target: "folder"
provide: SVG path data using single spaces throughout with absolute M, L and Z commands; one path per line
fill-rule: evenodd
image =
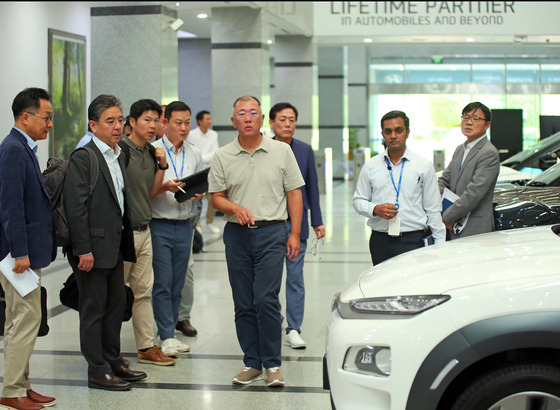
M 461 198 L 458 195 L 446 188 L 445 187 L 442 196 L 442 215 L 457 199 Z M 462 218 L 453 225 L 453 230 L 455 234 L 459 234 L 463 230 L 467 223 L 470 215 L 470 211 L 466 216 Z
M 196 194 L 200 194 L 205 193 L 208 189 L 208 175 L 210 168 L 206 169 L 179 180 L 179 182 L 184 182 L 186 186 L 182 189 L 186 192 L 179 191 L 175 193 L 175 199 L 181 203 L 191 199 Z

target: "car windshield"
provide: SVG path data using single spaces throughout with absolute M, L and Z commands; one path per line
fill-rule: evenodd
M 519 170 L 535 158 L 550 152 L 557 151 L 560 146 L 560 131 L 542 140 L 530 148 L 520 152 L 505 160 L 500 164 Z
M 560 183 L 560 163 L 559 163 L 549 168 L 541 174 L 536 177 L 526 184 L 532 186 L 558 186 Z

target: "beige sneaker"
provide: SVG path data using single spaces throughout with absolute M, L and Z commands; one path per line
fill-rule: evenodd
M 240 373 L 235 376 L 232 380 L 233 383 L 236 384 L 246 385 L 256 381 L 264 379 L 262 370 L 258 370 L 250 367 L 244 367 Z
M 280 371 L 280 367 L 273 367 L 275 368 L 266 369 L 267 375 L 267 386 L 270 387 L 284 386 L 284 379 Z

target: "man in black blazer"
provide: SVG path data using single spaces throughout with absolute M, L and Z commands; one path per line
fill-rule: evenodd
M 90 153 L 84 149 L 75 151 L 70 159 L 63 192 L 72 245 L 67 249 L 69 262 L 74 271 L 79 290 L 80 330 L 81 350 L 88 364 L 88 387 L 109 390 L 130 390 L 130 382 L 146 378 L 145 372 L 133 371 L 125 364 L 120 352 L 120 334 L 125 303 L 125 294 L 123 270 L 123 261 L 136 262 L 133 235 L 127 205 L 127 187 L 126 168 L 117 143 L 122 136 L 124 120 L 120 101 L 112 95 L 101 95 L 92 101 L 88 109 L 89 124 L 94 136 L 86 146 L 92 149 L 97 157 L 98 169 L 90 169 Z M 94 189 L 90 192 L 90 172 L 98 173 Z
M 0 146 L 0 261 L 9 254 L 14 260 L 13 272 L 18 275 L 30 268 L 40 276 L 41 269 L 49 265 L 56 257 L 56 242 L 52 223 L 51 202 L 43 181 L 37 157 L 37 142 L 46 139 L 49 131 L 53 125 L 53 110 L 48 92 L 39 88 L 27 88 L 16 96 L 12 105 L 15 123 L 9 135 L 5 138 Z M 4 275 L 0 273 L 0 281 L 5 292 L 6 314 L 4 341 L 4 374 L 2 396 L 0 400 L 0 407 L 33 410 L 56 404 L 55 398 L 41 395 L 31 389 L 29 378 L 29 361 L 36 339 L 41 320 L 40 289 L 37 288 L 24 296 L 20 295 Z

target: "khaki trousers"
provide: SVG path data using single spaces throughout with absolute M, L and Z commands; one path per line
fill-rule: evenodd
M 29 360 L 34 347 L 41 321 L 40 290 L 40 282 L 38 288 L 23 297 L 19 294 L 3 274 L 0 274 L 0 281 L 5 292 L 6 308 L 6 317 L 4 335 L 4 379 L 2 397 L 6 398 L 27 397 L 27 390 L 31 388 L 29 378 Z M 40 277 L 41 269 L 34 269 Z
M 134 302 L 132 310 L 132 320 L 137 349 L 142 349 L 151 348 L 154 344 L 153 322 L 154 322 L 152 303 L 152 292 L 154 277 L 152 262 L 152 245 L 150 227 L 143 231 L 134 231 L 134 237 L 136 256 L 137 260 L 136 263 L 124 262 L 124 281 L 129 284 L 134 295 Z

